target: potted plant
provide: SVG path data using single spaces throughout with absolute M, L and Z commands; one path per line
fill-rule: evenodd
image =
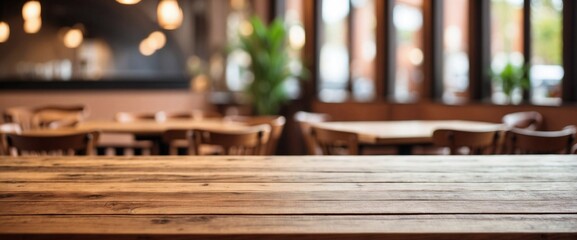
M 503 92 L 507 98 L 507 103 L 512 103 L 512 97 L 515 90 L 528 90 L 530 87 L 529 64 L 516 65 L 510 62 L 507 62 L 501 71 L 494 72 L 492 73 L 493 79 L 496 83 L 500 85 Z
M 253 109 L 257 115 L 271 115 L 278 114 L 282 105 L 289 99 L 285 86 L 285 81 L 291 74 L 289 67 L 289 57 L 286 52 L 287 45 L 286 32 L 283 22 L 277 19 L 267 26 L 257 17 L 253 17 L 250 21 L 252 28 L 250 34 L 240 35 L 240 41 L 239 48 L 243 50 L 250 56 L 251 60 L 248 69 L 252 74 L 254 78 L 248 85 L 246 92 L 250 99 Z

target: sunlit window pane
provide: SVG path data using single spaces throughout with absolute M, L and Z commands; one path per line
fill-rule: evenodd
M 491 64 L 492 72 L 497 74 L 503 70 L 507 63 L 520 67 L 524 63 L 523 53 L 523 25 L 523 0 L 491 0 L 491 54 L 492 60 Z M 522 98 L 522 91 L 519 89 L 514 90 L 510 97 L 505 95 L 501 86 L 498 82 L 493 81 L 492 88 L 493 93 L 492 98 L 493 102 L 498 103 L 520 102 Z
M 251 60 L 249 55 L 245 52 L 241 50 L 234 50 L 228 54 L 226 61 L 226 85 L 228 90 L 235 91 L 243 91 L 253 78 L 252 72 L 243 70 L 248 68 Z M 250 10 L 250 6 L 248 5 L 248 1 L 242 0 L 231 0 L 230 3 L 231 11 L 227 18 L 227 33 L 228 43 L 232 45 L 238 44 L 240 40 L 239 34 L 241 33 L 245 34 L 251 31 L 249 22 Z
M 444 61 L 443 68 L 443 93 L 442 97 L 444 102 L 449 103 L 461 103 L 466 101 L 468 97 L 469 73 L 468 38 L 469 40 L 468 15 L 469 1 L 465 0 L 444 0 L 443 13 L 444 13 L 443 32 L 443 55 Z
M 322 9 L 320 45 L 320 66 L 319 97 L 321 101 L 332 102 L 340 102 L 345 101 L 348 97 L 347 87 L 349 76 L 349 66 L 348 35 L 348 18 L 350 11 L 349 0 L 324 0 L 322 3 Z
M 531 68 L 532 102 L 538 104 L 560 104 L 561 100 L 560 96 L 561 92 L 561 82 L 564 72 L 562 65 L 562 14 L 563 4 L 562 0 L 531 0 L 531 46 L 532 51 L 531 62 L 532 66 Z
M 423 0 L 396 0 L 394 5 L 393 14 L 393 20 L 396 32 L 396 42 L 395 83 L 394 96 L 397 101 L 404 102 L 416 101 L 418 98 L 423 79 L 423 74 L 422 67 L 424 58 L 423 51 L 423 15 L 422 10 Z
M 354 99 L 358 101 L 369 101 L 374 99 L 375 95 L 375 70 L 376 48 L 376 26 L 375 5 L 374 0 L 352 0 L 353 14 L 353 26 L 351 30 L 352 34 L 352 59 L 351 64 L 352 86 L 352 91 Z
M 301 76 L 303 71 L 302 62 L 302 54 L 304 45 L 307 40 L 305 34 L 303 19 L 303 0 L 285 0 L 285 7 L 286 11 L 284 17 L 287 30 L 289 47 L 287 51 L 290 60 L 290 71 L 293 76 Z M 291 77 L 285 81 L 287 92 L 291 98 L 296 99 L 300 94 L 300 90 L 299 79 L 296 77 Z

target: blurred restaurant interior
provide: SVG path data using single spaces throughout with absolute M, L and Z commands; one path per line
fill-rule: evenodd
M 243 38 L 264 32 L 250 22 L 260 20 L 267 25 L 275 20 L 282 25 L 286 38 L 280 51 L 286 64 L 279 90 L 288 100 L 266 112 L 284 116 L 287 120 L 275 154 L 296 155 L 307 153 L 293 115 L 301 111 L 327 114 L 334 121 L 445 120 L 466 120 L 499 123 L 506 114 L 514 112 L 535 111 L 543 115 L 542 130 L 558 130 L 568 125 L 577 125 L 577 30 L 577 2 L 570 0 L 442 0 L 100 0 L 13 0 L 0 2 L 0 112 L 15 107 L 35 108 L 50 105 L 83 105 L 89 110 L 84 120 L 111 120 L 119 112 L 152 113 L 156 112 L 211 111 L 227 116 L 263 114 L 253 101 L 274 102 L 271 98 L 260 98 L 245 90 L 260 78 L 251 66 L 254 54 L 242 48 Z M 270 54 L 266 68 L 274 68 L 274 54 Z M 277 88 L 265 82 L 265 92 L 275 92 Z
M 79 239 L 156 240 L 169 239 L 380 240 L 463 240 L 577 240 L 577 0 L 0 0 L 0 240 Z

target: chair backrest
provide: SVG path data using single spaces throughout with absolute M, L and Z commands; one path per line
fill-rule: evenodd
M 533 111 L 526 111 L 524 112 L 516 112 L 507 114 L 503 116 L 502 121 L 507 127 L 512 128 L 518 128 L 534 130 L 540 130 L 542 125 L 543 120 L 543 116 L 539 112 Z
M 3 119 L 5 123 L 16 123 L 20 125 L 23 130 L 27 130 L 31 128 L 32 118 L 33 112 L 31 108 L 27 107 L 12 107 L 5 109 L 3 112 Z
M 329 121 L 331 117 L 327 114 L 321 113 L 316 113 L 301 111 L 294 114 L 294 119 L 298 124 L 301 133 L 307 149 L 307 153 L 310 155 L 317 155 L 322 153 L 320 149 L 316 144 L 311 135 L 311 124 L 314 123 Z
M 181 146 L 173 143 L 180 143 L 184 137 L 188 142 L 188 154 L 201 155 L 205 152 L 201 150 L 201 147 L 206 146 L 218 147 L 219 152 L 211 151 L 211 154 L 234 155 L 264 155 L 266 150 L 266 146 L 271 129 L 269 125 L 264 124 L 245 128 L 242 130 L 222 130 L 192 129 L 188 130 L 182 129 L 175 129 L 166 131 L 163 136 L 163 140 L 169 144 L 172 155 L 177 155 L 177 147 Z
M 193 130 L 180 129 L 169 129 L 164 132 L 162 137 L 163 141 L 169 148 L 169 155 L 179 155 L 179 149 L 184 147 L 188 149 L 188 154 L 196 154 L 190 149 L 194 150 L 190 145 L 189 141 L 192 140 Z
M 573 126 L 568 126 L 563 129 L 558 131 L 538 131 L 523 129 L 511 129 L 505 133 L 505 152 L 509 154 L 566 154 L 571 153 L 572 146 L 575 139 L 576 128 Z
M 163 122 L 171 120 L 197 120 L 217 118 L 222 118 L 221 114 L 217 112 L 204 111 L 200 110 L 191 110 L 193 111 L 174 112 L 170 112 L 160 111 L 152 113 L 138 113 L 122 112 L 118 112 L 115 116 L 115 120 L 119 122 L 125 122 L 146 121 L 153 120 L 151 121 Z
M 53 135 L 23 135 L 10 133 L 6 134 L 6 141 L 9 149 L 16 149 L 11 153 L 15 153 L 18 155 L 29 155 L 27 154 L 36 155 L 93 155 L 95 145 L 98 140 L 99 132 L 77 132 L 75 133 Z
M 311 126 L 310 133 L 315 145 L 319 146 L 321 150 L 323 155 L 359 155 L 358 136 L 356 133 L 354 133 L 327 129 Z
M 53 129 L 66 127 L 70 127 L 74 126 L 80 122 L 83 121 L 87 114 L 86 106 L 81 105 L 72 105 L 68 106 L 45 106 L 34 109 L 34 113 L 32 119 L 32 123 L 33 127 L 40 128 L 49 128 Z
M 36 128 L 56 128 L 71 127 L 84 120 L 88 113 L 87 108 L 82 105 L 48 105 L 34 108 L 28 107 L 14 107 L 6 109 L 3 114 L 5 122 L 18 123 L 25 130 Z
M 501 133 L 499 130 L 489 131 L 468 131 L 452 129 L 438 129 L 433 132 L 433 145 L 440 147 L 448 147 L 451 155 L 464 154 L 478 155 L 483 154 L 493 154 L 497 153 L 500 140 Z
M 9 155 L 9 152 L 8 148 L 5 134 L 10 133 L 20 134 L 22 131 L 22 129 L 20 125 L 16 123 L 2 123 L 4 124 L 0 124 L 0 156 L 5 155 Z
M 278 142 L 282 134 L 286 121 L 285 117 L 276 115 L 272 115 L 270 116 L 234 116 L 226 117 L 227 121 L 228 120 L 245 123 L 250 126 L 255 126 L 265 124 L 269 125 L 271 129 L 269 139 L 266 145 L 265 155 L 274 155 L 278 146 Z

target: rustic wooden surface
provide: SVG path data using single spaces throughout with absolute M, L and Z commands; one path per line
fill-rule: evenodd
M 577 155 L 515 156 L 497 156 L 329 156 L 215 157 L 42 157 L 0 158 L 0 239 L 287 239 L 577 239 Z
M 314 123 L 313 125 L 323 128 L 358 133 L 360 142 L 372 144 L 432 144 L 432 134 L 434 130 L 443 128 L 458 129 L 472 131 L 483 131 L 498 130 L 503 128 L 502 124 L 485 122 L 457 120 L 412 120 L 410 121 L 360 121 L 338 122 L 324 122 Z

